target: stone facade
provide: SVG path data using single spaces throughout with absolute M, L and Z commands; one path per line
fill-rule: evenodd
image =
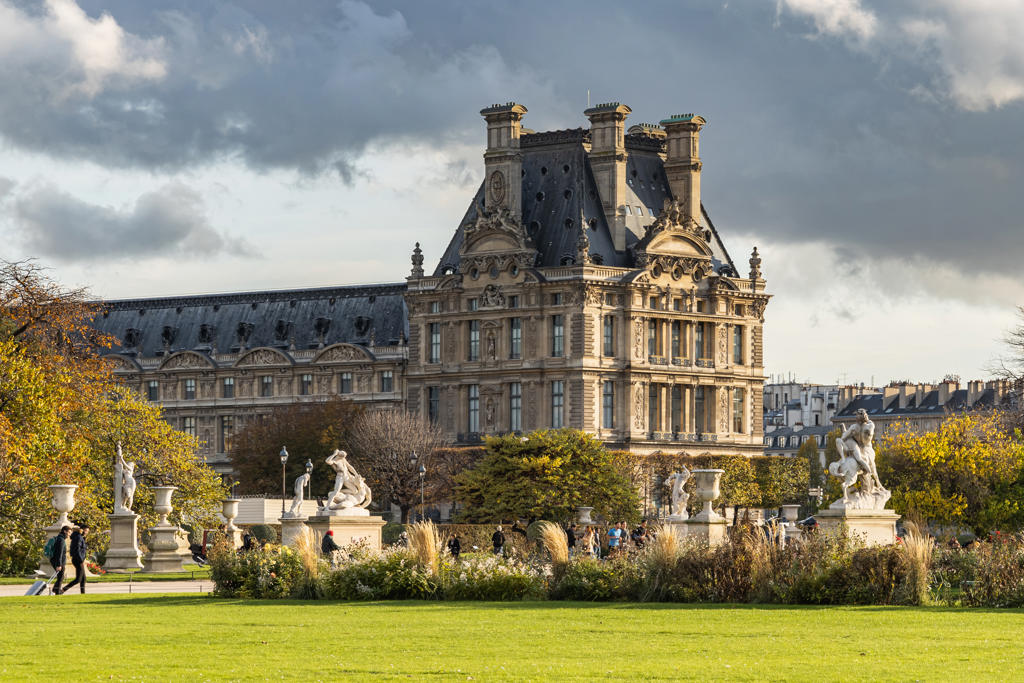
M 749 259 L 749 276 L 741 277 L 700 201 L 699 134 L 705 119 L 689 114 L 625 129 L 629 107 L 614 102 L 586 110 L 591 128 L 535 133 L 521 127 L 526 107 L 512 103 L 483 109 L 487 130 L 484 180 L 435 270 L 427 273 L 419 243 L 412 254 L 412 271 L 405 284 L 108 302 L 108 314 L 96 325 L 123 341 L 112 353 L 126 382 L 164 406 L 169 423 L 198 436 L 206 459 L 225 472 L 231 435 L 274 406 L 340 394 L 378 409 L 406 408 L 437 421 L 455 444 L 477 444 L 484 435 L 557 427 L 584 429 L 614 447 L 641 452 L 762 453 L 763 318 L 768 298 L 756 248 Z

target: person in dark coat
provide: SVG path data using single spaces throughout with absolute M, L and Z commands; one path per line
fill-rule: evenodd
M 449 552 L 456 561 L 458 562 L 461 551 L 461 543 L 456 533 L 448 540 L 447 547 Z
M 85 564 L 87 551 L 86 537 L 89 531 L 88 525 L 83 525 L 72 532 L 70 536 L 70 550 L 71 560 L 76 572 L 75 578 L 64 587 L 63 592 L 67 592 L 73 586 L 78 584 L 80 588 L 80 592 L 84 594 L 86 578 Z
M 576 524 L 572 522 L 566 530 L 567 542 L 567 547 L 571 556 L 575 555 L 576 535 Z
M 333 538 L 333 531 L 328 530 L 323 538 L 321 546 L 322 553 L 326 556 L 330 557 L 333 552 L 340 550 L 340 546 L 337 545 Z
M 502 530 L 502 526 L 498 525 L 495 532 L 492 535 L 492 539 L 493 551 L 495 555 L 501 555 L 503 552 L 503 548 L 505 544 L 506 540 Z
M 51 566 L 54 570 L 55 574 L 53 593 L 59 596 L 62 592 L 62 583 L 66 566 L 67 546 L 67 540 L 71 531 L 71 527 L 67 526 L 63 526 L 55 538 L 55 542 L 52 547 L 49 559 Z

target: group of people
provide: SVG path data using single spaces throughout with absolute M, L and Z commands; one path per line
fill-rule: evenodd
M 652 536 L 645 520 L 630 532 L 625 522 L 621 521 L 606 528 L 595 526 L 587 526 L 581 534 L 576 524 L 570 524 L 566 530 L 570 554 L 574 556 L 601 557 L 610 557 L 627 552 L 632 549 L 638 550 L 642 549 Z M 602 547 L 607 547 L 607 553 L 602 554 Z
M 86 572 L 85 566 L 87 550 L 86 538 L 89 532 L 89 525 L 83 524 L 75 527 L 63 526 L 58 534 L 48 544 L 48 559 L 54 571 L 54 580 L 53 595 L 59 595 L 66 592 L 77 584 L 81 592 L 85 594 Z M 75 578 L 65 586 L 62 586 L 69 553 L 73 567 L 76 572 Z

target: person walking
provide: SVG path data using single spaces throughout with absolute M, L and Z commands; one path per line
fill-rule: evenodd
M 66 566 L 67 546 L 67 540 L 71 531 L 71 527 L 67 526 L 63 526 L 60 531 L 54 539 L 49 558 L 51 566 L 54 570 L 55 574 L 53 594 L 59 596 L 62 592 L 62 583 L 64 576 Z
M 619 524 L 613 524 L 607 533 L 608 541 L 608 555 L 612 556 L 618 553 L 623 534 L 621 523 Z
M 461 551 L 461 544 L 457 534 L 455 534 L 448 540 L 447 547 L 449 552 L 456 562 L 458 562 Z
M 576 536 L 576 523 L 571 523 L 566 531 L 568 552 L 570 557 L 575 556 Z
M 335 553 L 340 550 L 340 546 L 338 546 L 333 537 L 333 530 L 328 530 L 323 537 L 321 545 L 321 550 L 323 555 L 331 560 L 333 567 L 336 557 Z
M 74 585 L 78 584 L 82 594 L 85 593 L 86 574 L 85 565 L 87 550 L 86 538 L 90 529 L 88 525 L 83 524 L 72 532 L 70 536 L 70 550 L 71 560 L 76 572 L 75 578 L 64 587 L 63 592 L 70 590 Z
M 595 550 L 594 546 L 595 542 L 595 536 L 593 527 L 587 527 L 586 531 L 582 539 L 582 551 L 586 556 L 593 557 L 595 556 Z
M 493 554 L 498 555 L 503 554 L 504 547 L 506 540 L 502 530 L 502 526 L 498 525 L 495 532 L 492 535 Z

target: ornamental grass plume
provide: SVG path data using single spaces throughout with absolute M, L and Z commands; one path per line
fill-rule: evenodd
M 675 527 L 670 525 L 664 525 L 654 529 L 653 537 L 648 541 L 641 557 L 644 569 L 647 576 L 646 589 L 643 599 L 648 601 L 652 600 L 656 601 L 664 599 L 671 574 L 675 568 L 680 555 L 680 538 Z
M 565 531 L 557 524 L 547 521 L 543 521 L 538 524 L 538 535 L 542 545 L 550 557 L 551 562 L 553 579 L 555 583 L 560 579 L 568 565 L 569 559 L 568 540 Z
M 436 527 L 430 520 L 413 523 L 408 530 L 408 542 L 410 552 L 415 562 L 431 575 L 436 575 L 439 567 L 440 539 Z
M 934 546 L 933 538 L 916 523 L 907 519 L 904 523 L 905 533 L 901 542 L 898 547 L 907 564 L 907 579 L 908 597 L 910 604 L 923 604 L 928 601 L 929 593 L 930 568 L 932 561 Z
M 294 543 L 294 549 L 299 557 L 305 574 L 309 577 L 314 579 L 318 578 L 320 569 L 319 554 L 319 549 L 316 542 L 314 532 L 309 527 L 303 527 L 302 531 L 298 535 Z

